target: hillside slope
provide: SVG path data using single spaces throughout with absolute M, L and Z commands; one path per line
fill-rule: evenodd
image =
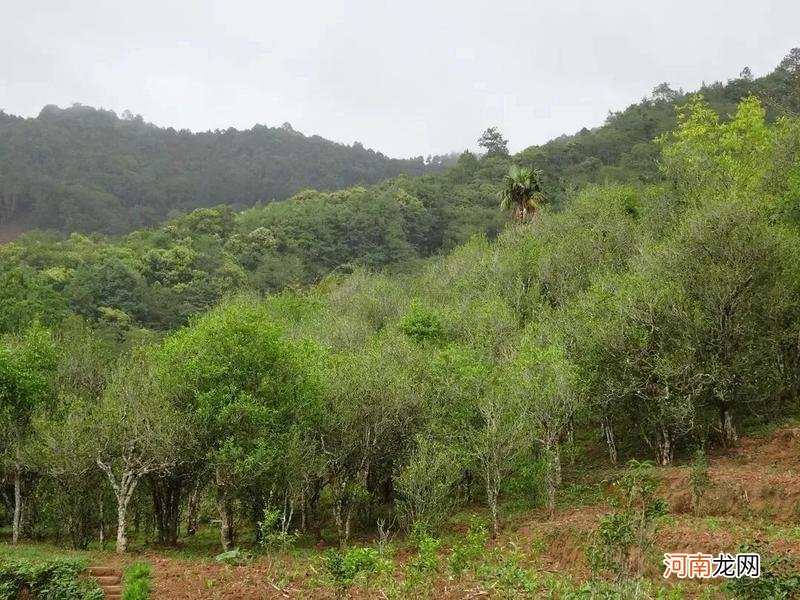
M 651 183 L 660 179 L 657 165 L 658 149 L 654 141 L 656 137 L 673 129 L 677 123 L 677 107 L 686 103 L 689 92 L 671 89 L 667 83 L 661 83 L 653 89 L 651 95 L 620 111 L 610 112 L 604 125 L 591 129 L 584 128 L 573 135 L 564 135 L 540 146 L 530 146 L 516 157 L 522 162 L 532 162 L 545 173 L 547 187 L 556 202 L 587 183 L 622 182 L 637 181 Z M 716 112 L 724 118 L 734 113 L 738 102 L 752 93 L 766 107 L 768 120 L 773 120 L 784 115 L 795 116 L 800 114 L 800 48 L 794 48 L 784 57 L 774 71 L 756 79 L 746 67 L 739 76 L 724 82 L 705 84 L 698 90 L 709 102 Z
M 54 229 L 64 232 L 97 232 L 117 234 L 161 223 L 173 213 L 223 204 L 237 210 L 288 197 L 308 187 L 324 191 L 377 182 L 400 174 L 421 175 L 451 163 L 451 157 L 392 159 L 355 143 L 351 147 L 294 131 L 288 124 L 274 129 L 259 124 L 246 132 L 231 129 L 197 133 L 157 127 L 127 113 L 121 118 L 111 111 L 76 105 L 68 109 L 46 106 L 36 118 L 25 119 L 0 112 L 0 243 L 31 229 Z M 571 193 L 589 183 L 618 182 L 653 182 L 659 179 L 655 137 L 676 127 L 676 107 L 685 103 L 687 95 L 661 83 L 649 97 L 619 112 L 610 113 L 606 123 L 591 130 L 584 128 L 574 135 L 565 135 L 540 146 L 532 146 L 516 155 L 519 162 L 534 164 L 543 171 L 551 202 L 559 206 Z M 766 76 L 754 79 L 747 69 L 737 78 L 704 86 L 699 90 L 723 118 L 732 113 L 738 101 L 752 93 L 768 108 L 768 119 L 800 113 L 800 49 L 794 49 Z
M 195 133 L 157 127 L 127 113 L 121 118 L 113 112 L 80 105 L 65 109 L 47 105 L 36 118 L 25 119 L 0 112 L 0 224 L 20 222 L 27 228 L 50 228 L 64 231 L 120 233 L 161 222 L 172 212 L 223 204 L 239 209 L 287 197 L 305 188 L 326 190 L 379 181 L 402 173 L 420 175 L 431 168 L 421 157 L 406 160 L 392 159 L 355 143 L 349 146 L 294 131 L 288 123 L 276 129 L 261 125 L 242 131 L 231 129 Z

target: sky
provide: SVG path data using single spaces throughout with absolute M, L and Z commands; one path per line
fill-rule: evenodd
M 231 127 L 247 129 L 258 123 L 276 126 L 288 121 L 297 130 L 345 143 L 359 142 L 391 156 L 404 157 L 474 149 L 480 133 L 488 126 L 498 126 L 515 151 L 579 129 L 603 124 L 609 110 L 620 110 L 644 97 L 661 81 L 690 91 L 705 82 L 735 78 L 746 65 L 757 76 L 771 71 L 791 48 L 800 45 L 800 0 L 553 1 L 521 0 L 426 0 L 225 1 L 0 0 L 0 108 L 13 115 L 36 116 L 45 104 L 68 106 L 76 102 L 122 112 L 125 108 L 155 124 L 196 131 Z

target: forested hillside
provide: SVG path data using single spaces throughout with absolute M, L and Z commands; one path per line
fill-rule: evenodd
M 25 119 L 0 112 L 0 240 L 33 228 L 85 233 L 98 232 L 117 234 L 158 224 L 174 213 L 223 204 L 238 210 L 288 197 L 302 189 L 333 190 L 359 184 L 375 183 L 399 174 L 418 175 L 451 164 L 453 156 L 394 160 L 356 144 L 346 146 L 296 132 L 288 124 L 276 129 L 258 125 L 247 131 L 233 130 L 196 133 L 158 128 L 128 113 L 121 118 L 112 112 L 79 105 L 69 108 L 45 107 L 37 118 Z M 534 164 L 543 171 L 552 202 L 557 204 L 588 182 L 653 182 L 659 178 L 655 137 L 675 127 L 675 108 L 688 98 L 665 83 L 656 87 L 650 96 L 620 112 L 611 113 L 604 125 L 524 150 L 518 157 L 521 162 Z M 769 119 L 800 112 L 800 94 L 794 74 L 800 61 L 800 51 L 791 51 L 772 74 L 755 79 L 746 68 L 738 78 L 703 86 L 700 91 L 724 119 L 732 112 L 739 100 L 751 93 L 763 101 Z
M 223 204 L 239 210 L 276 199 L 283 199 L 305 188 L 329 190 L 378 181 L 403 173 L 417 175 L 438 166 L 437 162 L 426 165 L 422 157 L 406 160 L 392 159 L 355 143 L 349 146 L 294 131 L 288 123 L 276 129 L 260 125 L 244 131 L 232 129 L 196 133 L 159 128 L 127 113 L 121 119 L 114 112 L 78 105 L 64 109 L 47 105 L 36 118 L 25 119 L 0 112 L 0 227 L 12 223 L 24 229 L 55 229 L 65 232 L 92 232 L 121 233 L 162 222 L 171 212 Z
M 672 89 L 667 82 L 655 86 L 651 94 L 640 102 L 620 111 L 610 112 L 605 125 L 590 130 L 585 128 L 574 135 L 564 135 L 541 146 L 532 146 L 519 154 L 520 162 L 532 162 L 545 173 L 547 186 L 555 200 L 559 200 L 588 182 L 601 183 L 609 181 L 624 182 L 640 181 L 650 183 L 659 180 L 660 175 L 657 164 L 658 148 L 655 142 L 656 137 L 676 127 L 676 107 L 687 102 L 688 92 Z M 741 99 L 751 94 L 759 98 L 767 111 L 767 119 L 773 120 L 781 115 L 800 115 L 800 85 L 797 74 L 800 67 L 800 49 L 792 49 L 774 71 L 766 76 L 755 78 L 746 66 L 738 77 L 722 82 L 706 83 L 695 93 L 701 93 L 723 120 L 732 114 Z
M 480 157 L 466 152 L 442 172 L 420 177 L 400 176 L 375 185 L 328 192 L 304 191 L 286 201 L 273 202 L 238 213 L 229 206 L 205 208 L 176 217 L 158 228 L 137 231 L 122 238 L 74 234 L 66 239 L 56 234 L 31 233 L 0 247 L 0 304 L 10 308 L 0 316 L 0 330 L 38 316 L 47 322 L 70 311 L 97 322 L 116 321 L 165 331 L 185 323 L 188 316 L 203 311 L 231 292 L 245 290 L 267 293 L 316 282 L 331 272 L 347 272 L 355 268 L 409 270 L 420 260 L 449 251 L 478 233 L 494 239 L 508 219 L 498 208 L 498 191 L 510 163 L 532 164 L 540 169 L 550 208 L 560 208 L 574 192 L 596 181 L 643 185 L 662 181 L 655 135 L 679 121 L 675 104 L 689 99 L 674 93 L 668 101 L 662 88 L 659 98 L 645 101 L 611 117 L 607 126 L 524 151 L 512 159 L 498 133 L 486 145 L 487 153 Z M 792 52 L 774 73 L 757 81 L 742 78 L 708 88 L 713 99 L 732 114 L 733 99 L 754 91 L 769 100 L 763 102 L 767 123 L 781 114 L 793 115 L 800 94 L 797 76 L 800 52 Z M 632 164 L 629 157 L 640 150 L 649 158 Z M 587 171 L 580 166 L 588 161 L 595 166 Z
M 787 86 L 771 115 L 766 100 L 747 94 L 724 116 L 702 95 L 685 96 L 671 129 L 646 142 L 658 172 L 651 181 L 631 165 L 600 183 L 578 178 L 575 192 L 547 188 L 562 176 L 529 168 L 544 155 L 508 156 L 496 132 L 487 131 L 485 156 L 465 153 L 445 172 L 326 193 L 310 192 L 235 214 L 229 207 L 203 208 L 123 238 L 73 234 L 66 240 L 34 232 L 0 247 L 0 517 L 14 544 L 26 538 L 82 548 L 103 548 L 115 530 L 117 551 L 188 544 L 208 556 L 213 535 L 222 561 L 249 565 L 257 552 L 275 558 L 249 597 L 262 597 L 265 578 L 283 598 L 291 580 L 302 580 L 291 594 L 344 595 L 355 585 L 369 597 L 462 597 L 469 596 L 577 598 L 793 598 L 800 588 L 796 525 L 800 503 L 794 449 L 777 464 L 769 458 L 795 437 L 775 438 L 768 457 L 741 456 L 772 485 L 751 497 L 746 486 L 720 488 L 737 474 L 708 468 L 716 452 L 734 452 L 744 433 L 771 431 L 800 413 L 800 119 L 792 107 L 800 59 L 769 76 Z M 702 581 L 704 596 L 662 576 L 662 555 L 674 546 L 654 546 L 655 535 L 691 512 L 690 537 L 708 517 L 737 515 L 720 551 L 763 551 L 761 577 Z M 546 540 L 523 537 L 552 519 L 554 546 L 581 535 L 566 563 L 585 565 L 582 573 L 532 571 Z M 304 548 L 302 574 L 286 573 L 284 557 L 295 545 Z M 620 117 L 580 139 L 599 140 L 624 119 Z M 728 508 L 713 505 L 710 498 L 724 491 Z M 680 509 L 665 496 L 688 498 Z M 657 100 L 647 110 L 667 110 Z
M 497 207 L 497 190 L 510 158 L 501 156 L 479 159 L 467 153 L 446 173 L 416 178 L 400 177 L 372 187 L 359 187 L 328 193 L 305 191 L 285 202 L 276 202 L 236 214 L 230 207 L 202 208 L 170 221 L 158 229 L 134 232 L 121 239 L 73 234 L 64 240 L 56 234 L 28 233 L 0 248 L 0 332 L 37 318 L 49 325 L 71 311 L 97 322 L 111 321 L 163 330 L 184 324 L 188 316 L 211 307 L 225 295 L 237 291 L 275 292 L 287 287 L 307 286 L 332 272 L 347 272 L 356 268 L 409 270 L 415 263 L 438 252 L 450 250 L 479 232 L 494 238 L 507 218 Z

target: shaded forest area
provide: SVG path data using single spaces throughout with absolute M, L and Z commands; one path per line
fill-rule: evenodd
M 293 130 L 289 124 L 274 128 L 258 125 L 249 130 L 229 129 L 195 133 L 154 126 L 127 112 L 120 118 L 114 112 L 80 105 L 64 109 L 46 105 L 36 118 L 25 119 L 0 112 L 0 225 L 19 222 L 23 228 L 55 229 L 64 232 L 100 232 L 118 234 L 160 223 L 172 213 L 223 204 L 239 210 L 286 197 L 306 188 L 329 190 L 371 183 L 403 173 L 415 176 L 440 167 L 445 158 L 393 160 L 356 142 L 351 145 L 338 144 L 315 135 L 308 137 Z

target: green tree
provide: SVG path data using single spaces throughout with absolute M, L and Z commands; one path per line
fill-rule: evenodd
M 244 489 L 269 473 L 280 473 L 286 445 L 291 438 L 293 425 L 305 422 L 307 412 L 313 409 L 317 392 L 313 367 L 313 351 L 309 346 L 292 344 L 278 326 L 269 321 L 263 307 L 247 298 L 239 298 L 222 305 L 166 339 L 159 360 L 163 380 L 177 406 L 191 417 L 193 432 L 208 467 L 214 475 L 217 505 L 222 523 L 221 540 L 224 550 L 230 550 L 235 542 L 234 501 Z
M 499 131 L 497 127 L 488 127 L 483 133 L 478 140 L 478 145 L 485 150 L 487 156 L 509 156 L 508 146 L 508 142 Z
M 723 122 L 701 94 L 690 96 L 688 104 L 680 107 L 678 128 L 673 132 L 664 135 L 659 138 L 662 154 L 661 166 L 663 172 L 681 194 L 684 201 L 693 204 L 713 197 L 750 196 L 757 190 L 764 178 L 767 165 L 766 158 L 774 143 L 774 138 L 765 121 L 765 111 L 756 97 L 747 97 L 739 103 L 735 114 L 730 121 Z
M 19 333 L 36 321 L 48 326 L 52 326 L 65 317 L 68 312 L 65 300 L 47 283 L 44 275 L 22 268 L 14 268 L 0 272 L 0 333 Z
M 52 337 L 48 331 L 35 323 L 19 336 L 6 335 L 0 338 L 0 426 L 2 430 L 1 442 L 13 474 L 14 488 L 14 507 L 12 540 L 15 545 L 19 539 L 23 504 L 22 478 L 25 466 L 23 448 L 30 435 L 33 416 L 39 407 L 52 400 L 51 377 L 56 365 L 56 353 Z
M 506 379 L 505 397 L 519 397 L 514 403 L 523 403 L 525 407 L 524 415 L 530 425 L 532 437 L 541 445 L 547 465 L 546 475 L 547 507 L 550 514 L 554 514 L 556 491 L 561 479 L 561 461 L 560 444 L 564 440 L 578 413 L 577 374 L 575 368 L 566 358 L 562 349 L 553 345 L 542 347 L 528 338 L 523 343 Z
M 503 187 L 500 193 L 501 203 L 501 210 L 512 210 L 512 217 L 515 223 L 527 223 L 535 218 L 538 210 L 546 200 L 541 183 L 541 173 L 533 168 L 512 164 L 504 180 Z
M 94 443 L 95 461 L 110 482 L 117 504 L 117 526 L 116 551 L 123 554 L 127 548 L 128 508 L 134 493 L 142 478 L 150 473 L 167 472 L 175 465 L 182 445 L 194 439 L 187 426 L 187 420 L 168 399 L 157 372 L 154 358 L 155 348 L 143 344 L 122 357 L 113 371 L 100 403 L 94 411 L 85 414 L 87 428 Z
M 57 365 L 53 382 L 54 404 L 38 411 L 34 419 L 34 438 L 30 452 L 37 471 L 51 479 L 55 485 L 54 513 L 60 524 L 65 522 L 74 548 L 85 549 L 98 527 L 102 543 L 105 538 L 105 526 L 104 509 L 106 493 L 103 484 L 104 475 L 97 467 L 96 443 L 90 426 L 105 390 L 111 370 L 119 350 L 113 342 L 98 334 L 77 318 L 73 317 L 65 321 L 56 333 Z
M 773 349 L 782 347 L 786 328 L 798 290 L 793 256 L 798 240 L 795 232 L 770 223 L 769 213 L 750 200 L 721 199 L 708 201 L 700 208 L 689 212 L 683 222 L 658 255 L 657 276 L 678 286 L 688 302 L 684 334 L 696 350 L 693 363 L 687 363 L 701 387 L 698 390 L 712 412 L 716 414 L 723 445 L 734 446 L 738 437 L 734 416 L 758 404 L 760 398 L 775 397 L 781 385 L 781 366 Z
M 382 464 L 392 464 L 405 446 L 404 440 L 417 429 L 421 415 L 418 409 L 421 401 L 415 374 L 422 370 L 419 353 L 414 343 L 398 334 L 374 337 L 357 351 L 339 353 L 332 356 L 325 373 L 325 386 L 317 422 L 314 429 L 323 463 L 323 472 L 332 495 L 332 510 L 340 542 L 343 546 L 350 537 L 353 517 L 359 507 L 368 506 L 376 489 L 370 485 L 370 478 L 381 480 L 378 474 Z M 382 475 L 386 481 L 391 481 L 391 465 Z M 381 369 L 379 365 L 392 365 Z

